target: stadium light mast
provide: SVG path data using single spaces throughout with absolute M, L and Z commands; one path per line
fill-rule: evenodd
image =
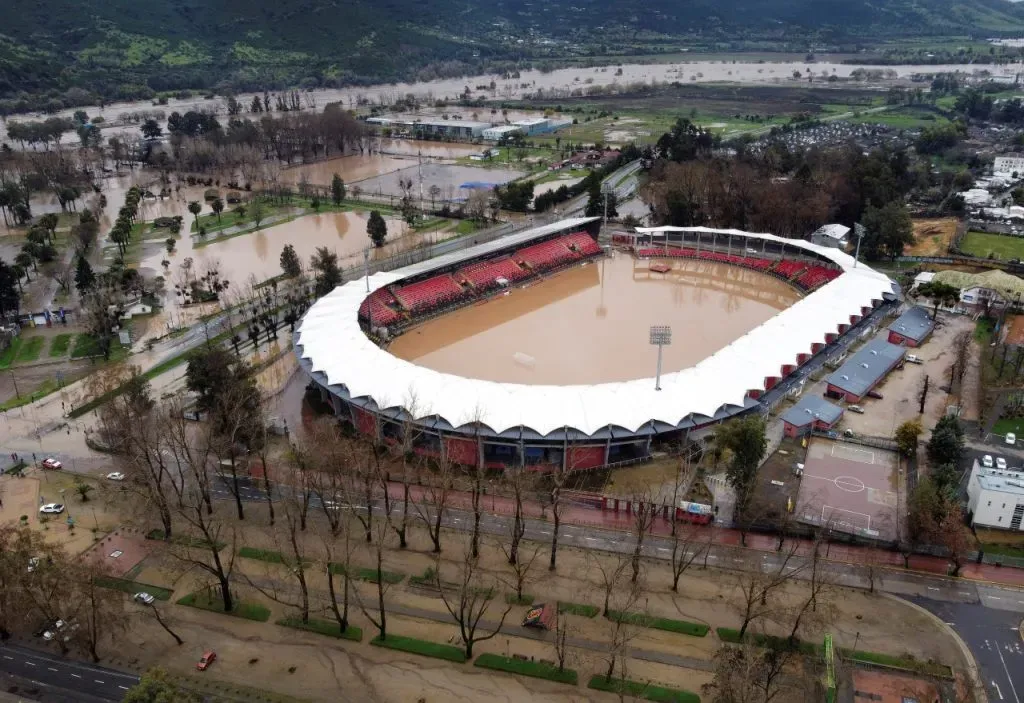
M 855 254 L 855 259 L 854 268 L 857 267 L 859 260 L 859 253 L 862 240 L 866 233 L 866 231 L 863 225 L 859 223 L 855 223 L 854 228 L 857 239 L 857 244 Z
M 658 346 L 658 351 L 655 390 L 660 391 L 660 379 L 662 368 L 663 347 L 671 344 L 671 335 L 672 337 L 671 327 L 667 326 L 650 326 L 650 344 Z

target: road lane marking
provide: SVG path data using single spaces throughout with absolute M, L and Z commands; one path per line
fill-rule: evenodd
M 928 590 L 937 591 L 941 590 L 940 589 L 936 587 L 928 587 Z
M 1001 600 L 1001 597 L 993 596 L 989 596 L 990 599 L 999 600 Z
M 997 653 L 1003 666 L 1005 672 L 1013 694 L 1016 703 L 1020 703 L 1020 699 L 1017 694 L 1013 680 L 1006 665 L 1000 648 L 997 647 Z
M 94 682 L 99 684 L 103 684 L 106 683 L 102 680 L 94 680 Z
M 1004 698 L 999 687 L 997 683 L 994 680 L 991 682 L 993 687 L 995 687 L 996 691 L 999 696 L 1000 700 L 1004 700 Z
M 83 678 L 78 674 L 71 673 L 71 677 L 72 676 L 76 678 Z
M 34 666 L 36 666 L 36 664 L 32 662 L 26 660 L 24 663 L 27 665 Z
M 50 667 L 48 667 L 49 672 L 50 671 L 57 672 L 58 670 L 58 669 Z
M 123 690 L 129 690 L 129 688 L 128 687 L 119 685 L 118 687 Z
M 11 660 L 13 660 L 13 657 L 5 655 L 4 654 L 4 659 Z

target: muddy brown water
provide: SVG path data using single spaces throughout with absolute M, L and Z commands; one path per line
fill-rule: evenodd
M 673 343 L 664 349 L 663 373 L 683 370 L 719 350 L 798 300 L 801 294 L 786 284 L 769 276 L 727 265 L 690 261 L 661 261 L 673 268 L 666 275 L 649 271 L 647 262 L 619 254 L 556 275 L 541 282 L 430 321 L 398 337 L 388 349 L 394 355 L 438 371 L 491 381 L 532 384 L 595 384 L 654 376 L 657 350 L 649 344 L 649 326 L 668 324 L 673 329 Z

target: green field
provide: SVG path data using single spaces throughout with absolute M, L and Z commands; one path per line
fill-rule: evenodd
M 963 238 L 960 244 L 960 249 L 966 254 L 981 258 L 991 258 L 1004 260 L 1024 258 L 1024 237 L 1018 237 L 973 231 L 969 231 Z
M 1024 439 L 1024 418 L 1002 418 L 994 424 L 992 432 L 997 435 L 1004 435 L 1011 432 L 1017 435 L 1019 439 Z
M 36 336 L 32 337 L 26 337 L 17 353 L 16 361 L 20 363 L 36 361 L 39 357 L 45 343 L 45 338 L 41 336 Z
M 49 352 L 49 356 L 53 358 L 59 358 L 67 355 L 69 349 L 74 335 L 70 333 L 63 333 L 55 336 L 51 344 Z

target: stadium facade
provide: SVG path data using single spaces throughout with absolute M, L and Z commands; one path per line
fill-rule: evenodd
M 477 301 L 491 289 L 601 255 L 596 243 L 598 218 L 576 218 L 538 227 L 406 267 L 346 283 L 315 303 L 300 322 L 294 347 L 301 367 L 340 419 L 389 443 L 408 442 L 415 452 L 461 464 L 506 467 L 590 469 L 649 457 L 654 440 L 680 440 L 689 432 L 759 408 L 763 395 L 817 354 L 828 354 L 828 347 L 879 306 L 899 296 L 894 282 L 835 248 L 764 234 L 702 228 L 643 228 L 615 238 L 640 257 L 687 257 L 743 266 L 783 277 L 808 295 L 722 349 L 688 368 L 661 376 L 661 390 L 656 390 L 653 377 L 613 383 L 557 386 L 499 383 L 441 373 L 392 356 L 375 339 L 387 338 L 418 322 Z

